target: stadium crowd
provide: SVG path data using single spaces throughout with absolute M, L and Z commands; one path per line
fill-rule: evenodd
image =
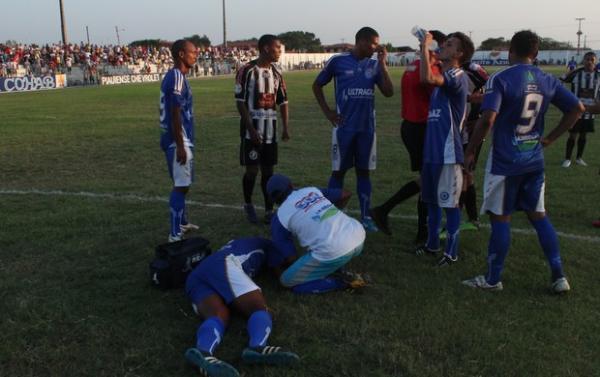
M 58 73 L 70 73 L 75 66 L 82 69 L 86 75 L 90 77 L 92 82 L 94 77 L 106 67 L 135 66 L 141 72 L 151 72 L 153 65 L 155 72 L 165 73 L 174 65 L 170 50 L 167 46 L 154 47 L 150 46 L 102 45 L 88 44 L 82 43 L 76 44 L 49 44 L 43 45 L 10 43 L 12 44 L 0 44 L 0 77 L 7 77 L 25 75 L 34 75 L 38 76 L 51 75 Z M 252 48 L 245 49 L 239 48 L 201 47 L 198 56 L 197 63 L 194 69 L 195 75 L 207 75 L 229 74 L 258 55 L 256 49 Z

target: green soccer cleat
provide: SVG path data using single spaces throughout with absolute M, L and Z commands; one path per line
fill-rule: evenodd
M 199 368 L 203 376 L 212 377 L 239 377 L 239 372 L 234 367 L 227 363 L 212 356 L 206 356 L 196 348 L 189 348 L 185 353 L 186 360 L 193 365 Z
M 298 355 L 281 347 L 269 346 L 265 346 L 261 347 L 248 347 L 243 350 L 242 355 L 242 359 L 245 363 L 250 364 L 281 365 L 290 365 L 299 361 L 300 359 Z

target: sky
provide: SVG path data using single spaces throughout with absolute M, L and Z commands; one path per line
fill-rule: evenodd
M 534 30 L 541 36 L 577 44 L 578 17 L 583 17 L 581 45 L 585 34 L 588 48 L 600 49 L 600 0 L 572 0 L 567 3 L 556 0 L 457 0 L 453 1 L 350 0 L 226 0 L 227 40 L 246 39 L 268 33 L 275 34 L 294 30 L 311 31 L 325 44 L 352 42 L 356 31 L 363 26 L 371 26 L 379 32 L 381 42 L 399 46 L 405 45 L 417 47 L 417 43 L 410 33 L 411 28 L 416 25 L 429 29 L 438 29 L 445 32 L 462 31 L 471 36 L 476 46 L 487 37 L 503 37 L 509 39 L 515 31 L 526 28 Z M 116 26 L 122 44 L 139 39 L 154 38 L 173 40 L 195 34 L 206 34 L 214 44 L 222 44 L 222 0 L 64 0 L 67 35 L 69 42 L 86 41 L 86 27 L 88 25 L 91 43 L 115 44 L 117 39 Z M 25 43 L 48 43 L 61 41 L 59 7 L 59 0 L 2 0 L 2 19 L 0 23 L 0 41 L 13 40 Z

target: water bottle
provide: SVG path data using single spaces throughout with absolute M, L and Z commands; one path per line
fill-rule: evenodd
M 426 33 L 427 35 L 427 30 L 424 29 L 418 26 L 414 26 L 411 30 L 411 34 L 414 36 L 422 43 L 425 38 Z M 429 49 L 430 51 L 434 51 L 438 49 L 438 45 L 436 41 L 434 39 L 430 45 L 429 44 Z

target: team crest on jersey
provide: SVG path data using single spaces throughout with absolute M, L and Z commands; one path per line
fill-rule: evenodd
M 369 79 L 373 78 L 375 73 L 373 69 L 371 68 L 369 68 L 364 71 L 365 78 Z

